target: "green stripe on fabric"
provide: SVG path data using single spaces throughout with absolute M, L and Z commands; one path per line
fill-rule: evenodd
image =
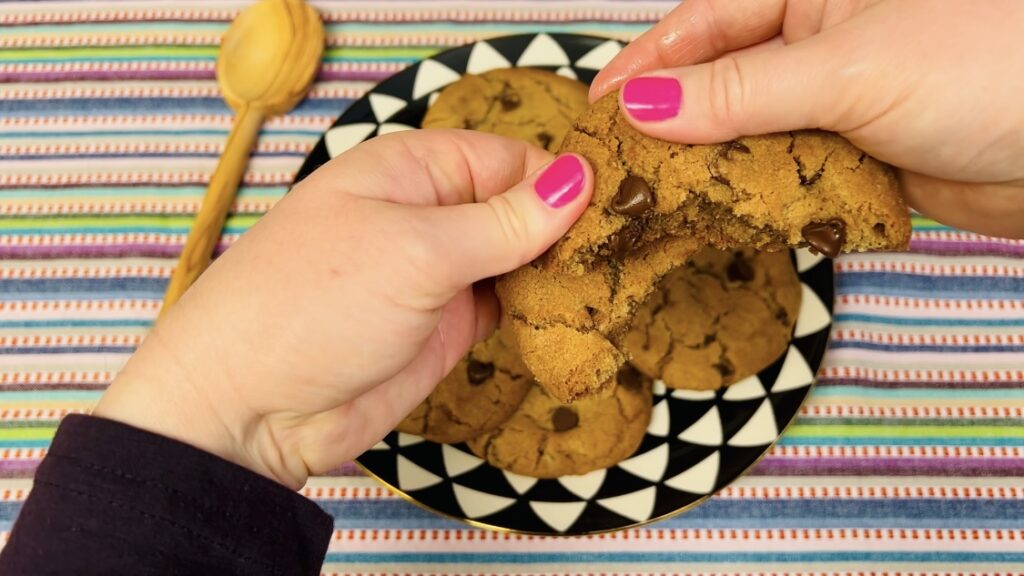
M 3 218 L 0 222 L 0 230 L 11 231 L 37 231 L 58 232 L 62 229 L 72 228 L 77 229 L 93 228 L 114 229 L 122 227 L 127 228 L 145 227 L 150 228 L 189 228 L 192 224 L 195 216 L 185 215 L 127 215 L 93 216 L 70 216 L 50 217 L 24 216 Z M 232 215 L 227 220 L 224 227 L 238 229 L 252 227 L 259 219 L 258 215 Z
M 15 199 L 40 199 L 44 200 L 62 198 L 122 197 L 146 197 L 165 198 L 194 197 L 201 198 L 206 193 L 206 188 L 189 186 L 177 187 L 170 186 L 166 187 L 67 187 L 46 189 L 42 188 L 31 188 L 0 191 L 0 201 Z M 284 195 L 289 188 L 285 186 L 250 186 L 239 188 L 238 198 L 264 197 L 276 198 Z
M 46 425 L 45 426 L 35 427 L 0 428 L 0 440 L 6 440 L 10 441 L 19 440 L 48 440 L 52 439 L 56 431 L 56 426 Z

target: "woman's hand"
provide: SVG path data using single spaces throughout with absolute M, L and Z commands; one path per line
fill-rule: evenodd
M 475 283 L 516 268 L 539 255 L 571 226 L 589 201 L 593 179 L 589 166 L 575 155 L 558 157 L 518 141 L 478 133 L 434 130 L 402 133 L 373 139 L 340 156 L 303 181 L 211 267 L 151 333 L 105 394 L 95 414 L 181 440 L 247 467 L 294 488 L 302 485 L 308 474 L 325 472 L 373 445 L 422 400 L 477 340 L 492 332 L 499 310 L 492 291 Z
M 599 74 L 590 91 L 593 99 L 621 86 L 621 105 L 635 127 L 654 137 L 688 143 L 720 142 L 744 135 L 814 128 L 838 132 L 875 157 L 901 168 L 901 183 L 908 200 L 918 210 L 950 225 L 998 236 L 1024 238 L 1024 52 L 1024 2 L 1010 0 L 688 0 L 628 47 Z

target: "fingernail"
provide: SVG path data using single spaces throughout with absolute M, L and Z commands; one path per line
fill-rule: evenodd
M 559 208 L 568 204 L 577 197 L 582 190 L 585 182 L 585 172 L 582 163 L 575 155 L 563 155 L 553 161 L 535 181 L 534 189 L 540 198 L 548 205 L 555 208 Z
M 622 89 L 622 97 L 624 106 L 628 114 L 637 121 L 646 122 L 660 121 L 676 117 L 679 112 L 682 101 L 682 90 L 679 81 L 671 77 L 639 77 L 628 80 Z

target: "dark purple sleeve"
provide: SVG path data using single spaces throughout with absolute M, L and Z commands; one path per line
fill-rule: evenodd
M 185 444 L 106 419 L 73 415 L 63 420 L 47 455 L 38 468 L 31 493 L 21 511 L 0 558 L 0 573 L 6 576 L 54 574 L 243 574 L 318 575 L 333 528 L 332 519 L 311 501 L 263 476 Z

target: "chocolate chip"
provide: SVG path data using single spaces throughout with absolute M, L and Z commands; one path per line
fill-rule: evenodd
M 886 226 L 883 222 L 878 222 L 873 226 L 873 230 L 876 234 L 880 236 L 884 236 L 886 232 Z
M 495 370 L 494 364 L 492 363 L 478 361 L 471 358 L 467 365 L 467 377 L 471 385 L 480 385 L 492 377 Z
M 536 135 L 537 140 L 541 147 L 542 147 L 548 150 L 554 139 L 552 135 L 546 132 L 541 132 Z
M 619 260 L 624 259 L 634 248 L 641 235 L 641 228 L 631 222 L 610 237 L 607 245 L 608 249 L 613 257 Z
M 552 414 L 551 420 L 554 430 L 560 432 L 569 430 L 575 428 L 578 424 L 579 418 L 576 412 L 571 408 L 564 406 L 559 406 Z
M 733 261 L 728 266 L 726 271 L 728 280 L 734 282 L 751 282 L 755 277 L 755 272 L 753 268 L 744 256 L 742 252 L 735 253 Z
M 801 231 L 803 237 L 812 248 L 831 258 L 838 257 L 846 240 L 846 223 L 841 219 L 835 218 L 824 222 L 812 222 L 803 227 Z
M 611 210 L 618 214 L 630 216 L 639 216 L 655 206 L 655 196 L 649 184 L 644 179 L 630 174 L 620 184 L 618 191 L 611 204 Z
M 627 364 L 618 370 L 616 377 L 617 384 L 629 390 L 636 391 L 641 390 L 643 383 L 643 375 L 632 366 Z
M 719 373 L 723 379 L 727 379 L 735 374 L 735 369 L 729 360 L 723 358 L 720 362 L 713 365 L 713 366 Z
M 731 141 L 723 144 L 719 151 L 719 156 L 730 160 L 732 152 L 739 152 L 750 155 L 751 151 L 747 146 L 740 142 L 736 141 Z
M 514 110 L 520 106 L 521 100 L 518 94 L 510 89 L 506 89 L 500 96 L 500 101 L 503 111 L 509 111 Z
M 789 324 L 788 312 L 783 308 L 778 308 L 775 313 L 775 318 L 781 323 L 785 325 Z

